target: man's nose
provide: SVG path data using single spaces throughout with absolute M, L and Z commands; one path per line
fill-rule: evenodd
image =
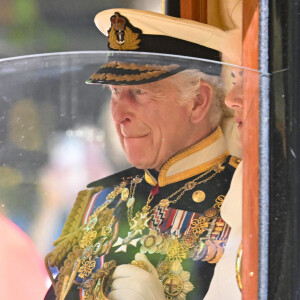
M 119 124 L 132 121 L 133 115 L 133 111 L 132 107 L 133 97 L 132 93 L 130 89 L 122 89 L 118 94 L 114 95 L 112 95 L 111 106 L 111 112 L 113 119 L 115 123 Z

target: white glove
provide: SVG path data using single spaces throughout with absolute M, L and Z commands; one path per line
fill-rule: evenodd
M 146 265 L 149 271 L 146 271 L 136 266 L 128 264 L 121 265 L 116 268 L 114 272 L 112 277 L 113 281 L 111 291 L 107 297 L 111 300 L 165 300 L 164 291 L 162 283 L 159 281 L 157 272 L 153 265 L 149 261 L 145 255 L 146 254 L 138 253 L 134 256 L 136 261 L 143 261 Z

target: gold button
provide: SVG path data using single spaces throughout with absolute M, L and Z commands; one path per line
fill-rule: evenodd
M 192 196 L 193 201 L 199 203 L 203 201 L 204 201 L 206 196 L 204 192 L 200 190 L 198 190 L 194 192 Z

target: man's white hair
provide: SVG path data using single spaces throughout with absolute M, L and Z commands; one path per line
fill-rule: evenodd
M 196 69 L 189 69 L 180 72 L 170 77 L 169 78 L 176 88 L 180 94 L 179 102 L 184 105 L 190 101 L 195 98 L 199 91 L 200 86 L 203 81 L 207 82 L 212 88 L 212 100 L 210 108 L 208 112 L 210 120 L 210 124 L 212 128 L 216 128 L 220 123 L 225 113 L 226 107 L 225 109 L 224 100 L 225 97 L 223 83 L 221 77 L 217 76 L 211 76 L 204 73 Z

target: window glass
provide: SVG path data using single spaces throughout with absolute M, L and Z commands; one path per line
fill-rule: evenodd
M 210 61 L 177 56 L 126 52 L 90 52 L 55 53 L 48 55 L 34 55 L 0 60 L 0 67 L 0 177 L 0 196 L 1 214 L 11 220 L 30 236 L 30 237 L 43 257 L 53 249 L 52 242 L 58 238 L 75 201 L 78 192 L 86 188 L 89 183 L 130 167 L 122 150 L 111 119 L 110 105 L 120 93 L 124 92 L 123 86 L 106 86 L 95 84 L 85 84 L 88 79 L 101 65 L 110 63 L 115 60 L 132 63 L 138 66 L 146 62 L 158 66 L 179 66 L 185 69 L 201 70 L 204 74 L 203 79 L 218 96 L 220 109 L 222 116 L 221 126 L 229 153 L 236 157 L 231 166 L 237 167 L 242 158 L 242 150 L 240 138 L 243 123 L 247 121 L 247 113 L 243 113 L 243 95 L 245 91 L 244 79 L 255 81 L 260 74 L 256 71 Z M 151 89 L 148 84 L 126 88 L 134 95 L 137 105 L 149 105 L 153 102 L 169 100 L 158 98 L 163 87 L 150 83 Z M 180 119 L 174 119 L 179 137 L 181 132 Z M 237 197 L 240 209 L 237 218 L 241 218 L 241 207 L 242 199 Z M 185 85 L 183 77 L 179 83 Z M 175 149 L 169 148 L 170 154 Z M 224 106 L 224 100 L 229 107 Z

